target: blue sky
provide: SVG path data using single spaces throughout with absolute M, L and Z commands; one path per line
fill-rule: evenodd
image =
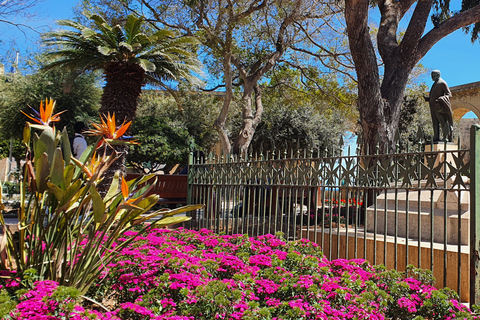
M 470 35 L 465 35 L 462 30 L 457 30 L 436 44 L 427 54 L 421 62 L 429 70 L 437 69 L 441 71 L 442 77 L 451 87 L 472 82 L 480 81 L 480 49 L 480 43 L 471 44 Z M 78 0 L 44 0 L 38 4 L 39 17 L 43 20 L 35 23 L 39 31 L 44 31 L 49 27 L 55 27 L 54 20 L 71 18 L 73 14 L 72 8 L 78 3 Z M 21 47 L 30 47 L 34 46 L 34 40 L 39 37 L 34 33 L 29 33 L 30 40 L 25 40 L 23 36 L 17 32 L 15 36 L 17 44 Z M 427 73 L 423 80 L 429 85 L 433 83 Z M 25 51 L 20 53 L 20 57 L 27 54 Z

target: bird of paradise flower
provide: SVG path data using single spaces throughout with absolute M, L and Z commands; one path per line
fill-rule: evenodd
M 101 136 L 102 138 L 97 145 L 97 148 L 104 143 L 111 144 L 138 144 L 138 142 L 134 141 L 131 136 L 124 136 L 129 127 L 132 121 L 126 122 L 124 121 L 120 126 L 116 126 L 115 114 L 111 115 L 109 112 L 107 116 L 101 116 L 101 123 L 91 123 L 94 128 L 85 132 L 86 134 L 94 136 Z
M 38 111 L 33 108 L 29 106 L 32 111 L 33 109 L 34 115 L 29 115 L 22 111 L 20 111 L 30 119 L 39 124 L 47 126 L 54 122 L 58 122 L 60 119 L 59 115 L 65 112 L 65 110 L 56 114 L 53 114 L 54 109 L 57 102 L 51 99 L 45 99 L 45 103 L 41 100 L 40 106 L 40 110 Z

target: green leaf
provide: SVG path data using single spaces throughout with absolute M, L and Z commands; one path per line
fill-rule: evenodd
M 176 216 L 172 217 L 169 217 L 163 218 L 157 221 L 153 222 L 154 225 L 160 227 L 168 226 L 171 225 L 191 220 L 191 217 L 183 216 Z
M 53 158 L 56 147 L 55 142 L 55 133 L 53 128 L 47 127 L 49 128 L 45 128 L 41 134 L 39 140 L 43 142 L 45 144 L 46 148 L 46 152 L 48 156 L 48 160 L 51 164 L 53 162 Z
M 90 188 L 90 192 L 92 200 L 92 203 L 94 215 L 94 222 L 98 224 L 102 222 L 105 216 L 106 208 L 102 198 L 94 186 L 92 185 Z
M 59 206 L 63 207 L 63 206 L 67 205 L 69 206 L 72 201 L 74 202 L 78 200 L 80 196 L 80 192 L 82 185 L 82 181 L 80 180 L 76 180 L 73 184 L 68 187 L 64 193 L 64 197 L 60 200 Z
M 135 220 L 135 224 L 138 224 L 161 215 L 162 215 L 162 220 L 169 218 L 179 218 L 178 216 L 176 217 L 171 217 L 177 214 L 190 211 L 199 209 L 205 206 L 200 204 L 201 205 L 190 205 L 171 210 L 167 209 L 161 209 L 149 214 L 144 215 L 136 219 Z M 184 221 L 190 220 L 190 217 L 180 216 L 182 218 L 188 218 Z M 170 220 L 165 220 L 168 221 Z
M 125 210 L 142 210 L 142 208 L 135 204 L 131 203 L 123 203 L 117 207 L 120 209 Z
M 148 60 L 144 59 L 140 59 L 139 58 L 138 63 L 142 69 L 143 69 L 147 72 L 155 72 L 156 68 L 155 64 L 152 62 Z
M 24 128 L 23 133 L 23 143 L 28 146 L 29 146 L 30 143 L 31 133 L 30 125 L 27 124 Z
M 148 209 L 157 203 L 159 196 L 155 194 L 151 194 L 153 195 L 150 195 L 136 204 L 143 209 Z
M 62 151 L 60 147 L 59 147 L 55 149 L 55 150 L 53 158 L 53 161 L 50 166 L 50 182 L 51 182 L 56 185 L 63 189 L 65 189 L 64 173 L 64 162 L 62 154 Z
M 97 49 L 99 53 L 105 56 L 108 56 L 117 51 L 113 48 L 112 48 L 105 46 L 98 46 Z
M 166 217 L 175 215 L 181 213 L 197 210 L 202 208 L 205 206 L 202 204 L 198 204 L 194 205 L 190 205 L 184 206 L 178 208 L 172 209 L 167 212 L 163 212 L 165 213 L 163 215 Z
M 87 159 L 89 159 L 92 153 L 93 153 L 94 147 L 93 145 L 89 145 L 84 151 L 80 157 L 79 161 L 82 161 L 80 162 L 85 163 Z
M 56 199 L 60 202 L 64 199 L 65 195 L 65 191 L 64 191 L 56 185 L 50 182 L 47 182 L 47 185 L 50 191 L 51 192 L 55 195 Z
M 85 163 L 88 158 L 90 157 L 92 152 L 93 152 L 94 146 L 90 145 L 84 151 L 78 160 L 83 163 Z M 75 170 L 74 177 L 74 179 L 76 179 L 80 178 L 80 174 L 83 172 L 81 168 L 77 166 Z
M 49 169 L 48 160 L 48 156 L 45 152 L 36 160 L 35 165 L 35 176 L 37 187 L 37 191 L 41 193 L 44 192 L 47 188 L 47 183 L 50 170 Z
M 127 20 L 125 24 L 125 33 L 127 41 L 132 44 L 137 34 L 141 32 L 141 27 L 143 22 L 143 18 L 136 16 L 132 14 L 127 17 Z
M 82 35 L 87 38 L 94 37 L 98 34 L 93 30 L 88 28 L 84 28 L 83 30 L 82 28 Z
M 118 194 L 119 190 L 119 178 L 120 172 L 118 171 L 116 172 L 115 173 L 114 178 L 113 178 L 109 189 L 105 197 L 105 201 L 106 199 L 107 201 L 113 198 L 114 196 Z
M 70 142 L 68 136 L 67 132 L 65 126 L 64 129 L 62 131 L 62 146 L 65 164 L 68 165 L 70 164 L 71 150 Z
M 34 158 L 34 162 L 36 162 L 41 155 L 45 152 L 48 151 L 44 142 L 38 139 L 38 136 L 34 136 L 33 140 Z
M 141 184 L 146 182 L 155 177 L 157 175 L 154 173 L 150 174 L 141 176 L 141 178 L 138 182 L 138 184 Z
M 127 49 L 128 51 L 133 52 L 133 47 L 129 44 L 125 42 L 120 42 L 119 45 L 119 47 L 123 47 Z
M 71 164 L 70 164 L 66 166 L 64 172 L 64 176 L 65 186 L 68 187 L 72 182 L 74 172 L 75 168 L 75 166 Z

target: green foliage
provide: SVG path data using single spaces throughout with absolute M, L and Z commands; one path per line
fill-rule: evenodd
M 69 110 L 56 126 L 60 128 L 66 127 L 69 132 L 73 133 L 73 124 L 77 121 L 88 122 L 96 116 L 100 103 L 101 90 L 98 86 L 98 79 L 97 75 L 90 73 L 79 76 L 75 72 L 53 70 L 49 72 L 40 71 L 24 76 L 19 73 L 15 74 L 8 82 L 0 81 L 0 126 L 0 158 L 9 157 L 10 145 L 10 138 L 13 138 L 13 144 L 12 155 L 17 161 L 18 168 L 21 159 L 25 157 L 26 146 L 21 142 L 26 117 L 19 111 L 30 112 L 28 106 L 36 106 L 45 96 L 57 100 L 58 111 Z M 44 57 L 39 55 L 31 63 L 34 70 L 43 64 Z
M 182 91 L 177 101 L 164 92 L 149 90 L 142 93 L 137 113 L 141 116 L 134 120 L 132 127 L 132 133 L 141 145 L 131 147 L 127 159 L 129 165 L 145 173 L 151 173 L 162 169 L 162 164 L 166 164 L 162 171 L 169 171 L 175 164 L 186 165 L 188 158 L 188 154 L 192 148 L 206 152 L 210 151 L 218 141 L 218 135 L 213 125 L 221 99 L 213 94 Z
M 26 118 L 20 111 L 30 113 L 29 106 L 37 106 L 41 100 L 45 97 L 51 98 L 57 101 L 57 111 L 68 110 L 57 125 L 58 128 L 66 127 L 69 132 L 73 132 L 73 124 L 77 121 L 87 121 L 96 117 L 100 102 L 101 89 L 98 86 L 98 76 L 92 73 L 85 74 L 72 79 L 76 74 L 69 72 L 54 70 L 48 72 L 39 72 L 25 76 L 17 75 L 13 81 L 5 83 L 0 82 L 0 94 L 4 97 L 0 101 L 0 119 L 2 128 L 0 136 L 4 139 L 8 139 L 12 137 L 18 138 L 15 147 L 18 148 L 21 140 Z M 37 67 L 42 64 L 43 57 L 39 57 L 40 62 L 34 63 Z M 8 154 L 8 148 L 5 152 L 2 144 L 2 154 Z M 5 142 L 5 148 L 9 142 Z
M 300 70 L 285 66 L 281 66 L 275 72 L 271 72 L 271 76 L 269 86 L 264 92 L 266 105 L 270 99 L 282 100 L 283 103 L 293 106 L 311 106 L 321 113 L 330 116 L 334 113 L 341 113 L 345 122 L 356 123 L 358 119 L 358 112 L 356 108 L 356 84 L 350 78 L 346 78 L 335 72 L 323 73 L 319 68 L 313 67 L 304 68 Z
M 399 130 L 400 136 L 398 143 L 398 152 L 406 152 L 407 148 L 411 151 L 417 150 L 424 142 L 424 138 L 418 136 L 419 127 L 424 134 L 427 140 L 433 136 L 433 130 L 431 117 L 428 102 L 425 101 L 424 96 L 428 89 L 424 83 L 423 85 L 413 86 L 408 89 L 404 97 L 400 112 Z
M 109 25 L 102 16 L 94 14 L 83 17 L 88 19 L 87 25 L 70 20 L 59 20 L 58 24 L 69 29 L 53 31 L 44 34 L 44 43 L 54 49 L 46 54 L 50 61 L 44 68 L 50 69 L 58 67 L 77 70 L 104 70 L 115 65 L 137 65 L 143 69 L 146 74 L 141 76 L 146 82 L 166 86 L 165 81 L 172 81 L 186 80 L 193 83 L 198 82 L 198 78 L 191 73 L 200 71 L 200 64 L 195 55 L 195 47 L 197 40 L 192 37 L 177 37 L 175 33 L 165 29 L 160 30 L 149 29 L 143 18 L 131 14 L 120 24 Z
M 196 147 L 205 152 L 210 151 L 218 142 L 218 134 L 214 126 L 214 122 L 218 115 L 218 111 L 223 101 L 222 96 L 212 93 L 207 93 L 191 91 L 185 89 L 179 92 L 177 100 L 175 100 L 165 92 L 149 90 L 144 91 L 141 96 L 138 109 L 138 114 L 145 116 L 152 116 L 169 119 L 169 121 L 180 122 L 188 131 L 188 132 L 194 140 Z
M 2 188 L 2 192 L 6 197 L 11 198 L 15 194 L 19 194 L 20 192 L 20 186 L 17 182 L 13 182 L 7 181 L 3 183 Z
M 10 156 L 10 142 L 12 142 L 12 156 L 15 160 L 19 160 L 25 157 L 25 153 L 26 149 L 19 138 L 10 138 L 6 137 L 4 138 L 0 138 L 0 158 L 6 158 Z M 17 168 L 21 166 L 19 166 L 19 161 L 17 161 Z M 1 122 L 1 117 L 0 120 Z
M 269 85 L 264 88 L 262 96 L 264 110 L 261 122 L 256 129 L 252 142 L 253 149 L 257 151 L 262 149 L 266 151 L 292 149 L 320 150 L 321 154 L 327 149 L 331 152 L 340 150 L 339 139 L 347 130 L 355 132 L 355 125 L 358 116 L 354 106 L 354 95 L 347 85 L 340 86 L 338 78 L 332 75 L 322 75 L 318 70 L 310 69 L 302 71 L 309 73 L 308 81 L 303 81 L 301 72 L 291 68 L 281 67 L 272 73 Z M 240 129 L 242 120 L 238 114 L 233 120 L 234 125 L 230 132 L 235 135 Z
M 388 312 L 386 316 L 392 319 L 412 319 L 412 313 L 409 308 L 399 305 L 399 301 L 403 299 L 410 299 L 414 301 L 420 299 L 419 294 L 416 288 L 417 285 L 401 281 L 398 279 L 407 278 L 412 278 L 417 280 L 423 284 L 432 285 L 435 281 L 431 271 L 417 268 L 410 264 L 405 272 L 400 272 L 393 270 L 386 271 L 384 270 L 379 273 L 378 286 L 388 288 L 387 305 Z M 444 315 L 452 311 L 452 300 L 459 300 L 458 293 L 448 288 L 444 288 L 439 290 L 433 290 L 430 297 L 422 302 L 424 303 L 415 311 L 422 316 L 419 316 L 414 319 L 444 319 Z M 456 316 L 462 316 L 466 319 L 472 316 L 468 313 L 461 313 Z
M 284 104 L 280 101 L 276 102 L 272 101 L 265 109 L 263 116 L 263 120 L 257 128 L 252 143 L 254 150 L 270 150 L 283 151 L 287 149 L 294 149 L 319 150 L 323 152 L 327 149 L 330 151 L 335 150 L 339 150 L 339 140 L 347 128 L 345 119 L 334 113 L 330 115 L 323 114 L 313 106 L 309 105 L 292 105 Z
M 137 117 L 134 121 L 132 127 L 132 133 L 140 144 L 132 146 L 127 157 L 127 161 L 129 165 L 145 173 L 153 173 L 163 169 L 166 173 L 176 164 L 187 165 L 188 157 L 189 152 L 193 146 L 193 142 L 187 130 L 183 124 L 178 121 L 172 121 L 168 119 L 150 116 L 143 117 Z M 166 165 L 164 168 L 162 164 Z
M 69 314 L 73 311 L 75 306 L 77 305 L 80 300 L 81 292 L 77 289 L 72 287 L 62 286 L 58 286 L 50 298 L 50 299 L 59 303 L 59 308 L 67 314 Z
M 5 289 L 1 289 L 0 294 L 0 318 L 3 319 L 8 319 L 7 317 L 11 311 L 15 309 L 17 303 Z
M 95 150 L 91 145 L 78 160 L 71 158 L 69 140 L 66 130 L 60 131 L 46 125 L 34 125 L 30 124 L 25 127 L 23 136 L 27 149 L 27 157 L 20 190 L 19 232 L 15 234 L 5 226 L 5 221 L 0 214 L 0 224 L 3 228 L 6 241 L 6 257 L 2 256 L 0 263 L 0 269 L 5 271 L 15 265 L 18 276 L 26 279 L 25 287 L 34 279 L 47 279 L 56 281 L 61 285 L 73 286 L 84 294 L 108 264 L 116 255 L 116 251 L 128 245 L 133 239 L 124 242 L 116 246 L 116 250 L 111 250 L 114 242 L 125 232 L 154 217 L 162 217 L 153 223 L 144 225 L 140 232 L 144 232 L 155 226 L 164 226 L 188 220 L 188 217 L 174 217 L 175 214 L 192 210 L 202 206 L 189 206 L 170 210 L 166 209 L 151 211 L 158 199 L 158 195 L 146 195 L 150 188 L 144 184 L 151 176 L 141 177 L 126 183 L 122 178 L 120 184 L 118 171 L 107 193 L 103 197 L 97 192 L 97 185 L 106 171 L 116 159 L 114 156 L 96 156 Z M 111 144 L 126 144 L 125 140 L 109 140 Z M 99 143 L 97 148 L 105 144 Z M 100 141 L 107 141 L 102 137 Z

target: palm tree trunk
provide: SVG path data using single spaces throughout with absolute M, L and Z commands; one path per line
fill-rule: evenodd
M 101 100 L 101 107 L 99 111 L 101 115 L 111 114 L 115 113 L 117 121 L 117 125 L 121 124 L 125 121 L 131 121 L 135 118 L 138 101 L 141 92 L 145 74 L 145 71 L 138 65 L 131 65 L 116 63 L 118 64 L 113 64 L 106 68 L 104 73 L 106 83 Z
M 115 114 L 117 127 L 123 123 L 131 121 L 135 118 L 139 98 L 145 75 L 145 71 L 138 65 L 131 65 L 120 63 L 116 63 L 106 67 L 104 73 L 106 82 L 101 100 L 100 116 L 104 117 L 108 114 Z M 98 187 L 100 194 L 105 195 L 110 187 L 115 172 L 120 171 L 123 176 L 126 172 L 126 159 L 128 152 L 128 146 L 121 145 L 117 145 L 112 147 L 116 152 L 118 158 L 104 174 L 104 178 Z M 111 147 L 107 147 L 106 154 L 110 155 L 114 153 Z

